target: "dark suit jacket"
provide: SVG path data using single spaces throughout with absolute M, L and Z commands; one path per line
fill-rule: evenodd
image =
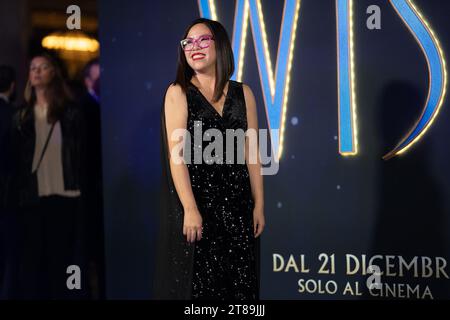
M 15 197 L 9 201 L 20 206 L 27 203 L 29 199 L 34 197 L 30 195 L 37 195 L 38 191 L 35 185 L 30 183 L 33 178 L 31 171 L 34 156 L 36 135 L 35 128 L 34 114 L 31 108 L 25 106 L 17 110 L 13 117 L 11 134 L 12 138 L 12 158 L 15 164 L 12 187 L 14 191 L 10 193 Z M 65 190 L 80 190 L 83 196 L 86 185 L 86 131 L 84 119 L 82 111 L 75 103 L 68 102 L 60 119 L 61 130 L 63 142 L 62 147 L 62 164 Z M 31 186 L 34 190 L 29 190 Z
M 12 166 L 10 147 L 11 145 L 10 138 L 12 118 L 14 109 L 12 105 L 1 98 L 0 99 L 0 209 L 4 208 L 6 199 L 7 181 L 9 174 L 12 170 L 11 166 Z

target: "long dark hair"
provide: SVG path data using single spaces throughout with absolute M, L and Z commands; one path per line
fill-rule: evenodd
M 210 30 L 214 38 L 216 51 L 216 64 L 215 66 L 216 80 L 213 98 L 214 103 L 220 99 L 226 84 L 234 72 L 234 57 L 230 41 L 226 30 L 219 22 L 203 18 L 198 18 L 192 22 L 186 29 L 182 38 L 185 39 L 193 26 L 201 23 L 206 25 Z M 185 92 L 192 77 L 195 74 L 193 69 L 188 64 L 183 50 L 179 44 L 178 49 L 178 63 L 176 79 L 173 84 L 179 84 Z
M 52 124 L 60 120 L 64 111 L 64 108 L 67 103 L 72 100 L 72 95 L 63 75 L 62 70 L 56 59 L 47 53 L 42 53 L 33 57 L 31 61 L 37 57 L 42 57 L 50 64 L 53 69 L 54 73 L 53 77 L 46 91 L 46 96 L 48 103 L 47 121 Z M 25 100 L 25 113 L 31 113 L 36 102 L 36 95 L 35 90 L 32 86 L 30 80 L 28 80 L 25 90 L 24 96 Z

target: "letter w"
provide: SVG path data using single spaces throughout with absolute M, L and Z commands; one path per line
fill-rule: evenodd
M 236 71 L 232 78 L 241 81 L 244 61 L 244 53 L 248 21 L 250 15 L 251 25 L 261 84 L 267 119 L 271 137 L 272 153 L 277 161 L 282 156 L 284 127 L 290 80 L 290 73 L 294 51 L 295 36 L 300 6 L 300 0 L 285 0 L 279 39 L 278 49 L 275 72 L 275 79 L 269 52 L 269 48 L 261 4 L 260 0 L 237 0 L 236 3 L 232 44 L 236 63 Z M 198 0 L 201 17 L 217 20 L 215 9 L 214 0 Z

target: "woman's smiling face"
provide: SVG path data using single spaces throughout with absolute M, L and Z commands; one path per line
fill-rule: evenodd
M 184 51 L 186 59 L 190 67 L 196 72 L 206 72 L 209 68 L 214 67 L 215 69 L 216 59 L 216 52 L 215 43 L 213 39 L 207 40 L 213 36 L 209 28 L 203 23 L 200 23 L 193 26 L 189 31 L 186 38 L 187 39 L 191 40 L 191 44 L 193 45 L 192 50 L 186 50 Z M 205 48 L 202 48 L 203 45 L 209 43 L 209 46 Z

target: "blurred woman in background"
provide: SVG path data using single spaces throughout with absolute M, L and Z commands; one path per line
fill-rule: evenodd
M 28 81 L 25 91 L 25 105 L 16 112 L 13 123 L 13 156 L 17 166 L 13 179 L 14 193 L 13 203 L 17 206 L 20 234 L 20 251 L 17 292 L 18 298 L 29 299 L 65 299 L 85 297 L 85 287 L 80 272 L 84 266 L 83 241 L 83 203 L 82 198 L 84 186 L 86 161 L 84 149 L 86 136 L 81 110 L 74 104 L 57 62 L 49 55 L 43 54 L 34 57 L 31 61 Z

